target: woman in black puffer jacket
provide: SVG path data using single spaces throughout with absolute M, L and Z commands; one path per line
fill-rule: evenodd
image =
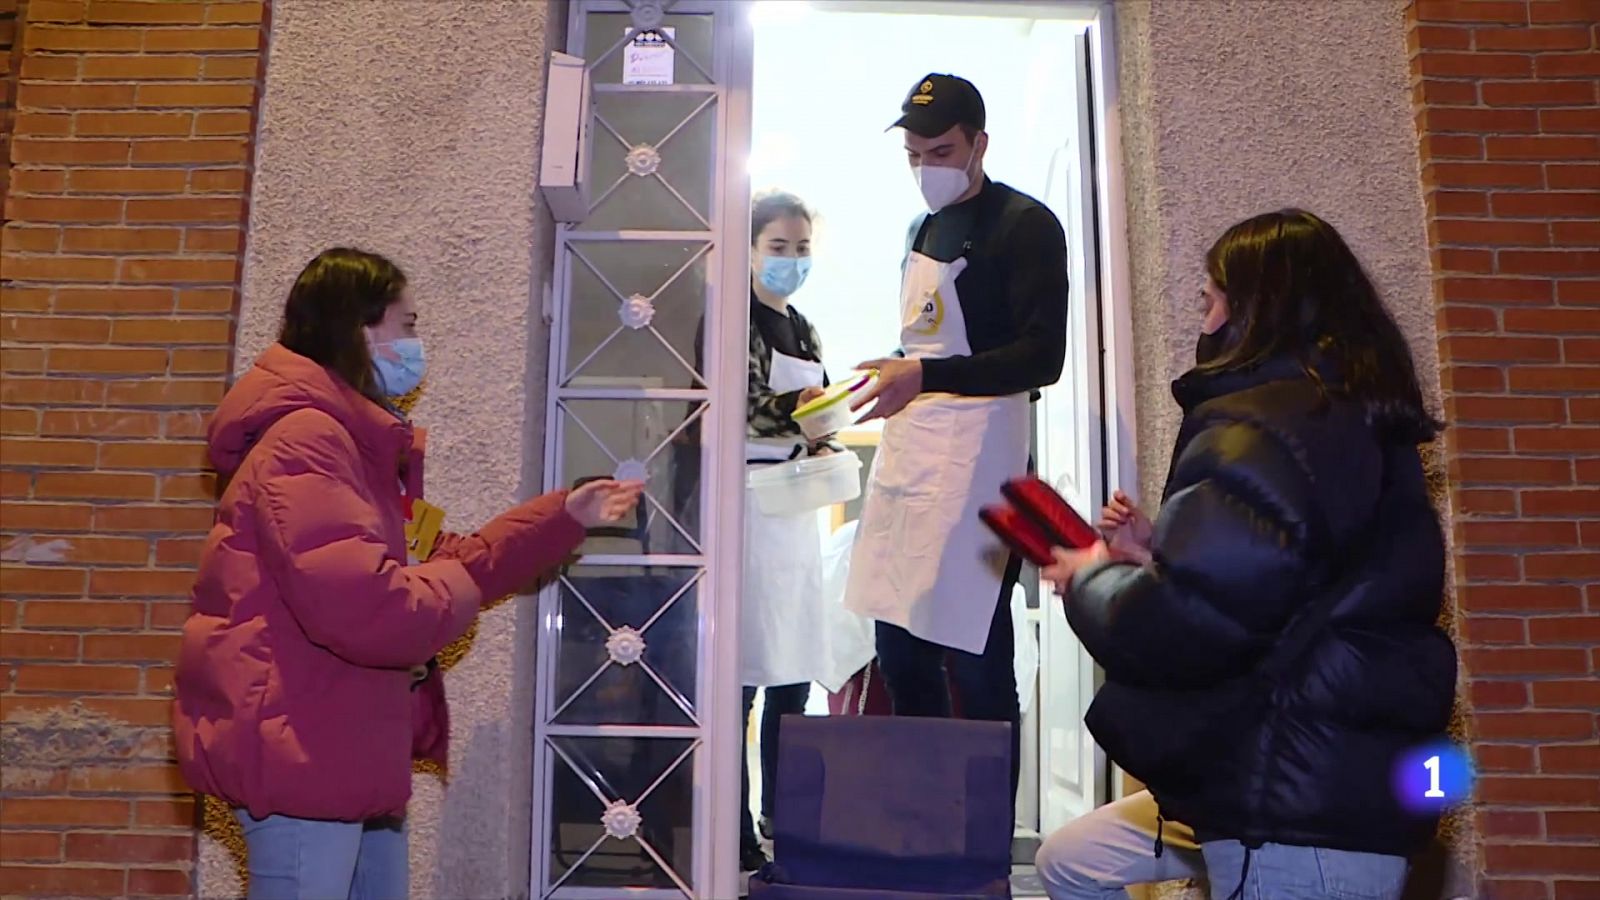
M 1352 252 L 1332 227 L 1308 212 L 1289 210 L 1255 217 L 1231 228 L 1208 252 L 1205 318 L 1196 367 L 1173 384 L 1184 413 L 1159 516 L 1153 528 L 1134 511 L 1110 509 L 1111 543 L 1076 552 L 1057 551 L 1058 564 L 1045 572 L 1066 595 L 1068 621 L 1107 675 L 1086 722 L 1111 759 L 1147 785 L 1165 817 L 1191 826 L 1202 848 L 1214 898 L 1400 897 L 1407 871 L 1406 857 L 1431 839 L 1437 816 L 1409 813 L 1397 799 L 1392 774 L 1403 753 L 1444 736 L 1457 681 L 1454 647 L 1437 623 L 1443 593 L 1444 543 L 1426 488 L 1417 445 L 1433 439 L 1439 427 L 1424 407 L 1408 348 Z

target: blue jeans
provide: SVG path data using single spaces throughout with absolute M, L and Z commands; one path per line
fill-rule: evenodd
M 408 844 L 404 823 L 397 820 L 375 820 L 364 824 L 300 819 L 276 815 L 257 821 L 242 809 L 234 812 L 244 831 L 248 857 L 248 900 L 402 900 L 409 895 Z
M 1342 900 L 1399 900 L 1404 889 L 1408 872 L 1408 860 L 1398 856 L 1268 843 L 1248 853 L 1239 841 L 1212 841 L 1201 844 L 1212 900 L 1322 900 L 1327 897 Z

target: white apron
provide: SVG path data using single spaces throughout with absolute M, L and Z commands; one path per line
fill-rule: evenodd
M 1030 444 L 1029 398 L 1024 394 L 995 399 L 924 393 L 886 422 L 869 481 L 846 591 L 846 607 L 858 614 L 901 627 L 929 642 L 975 654 L 984 652 L 1000 591 L 1008 555 L 1004 545 L 980 522 L 979 508 L 996 501 L 1005 480 L 1025 474 Z M 946 264 L 913 251 L 905 262 L 902 289 L 902 348 L 909 359 L 933 359 L 972 355 L 955 283 L 967 263 L 965 257 Z
M 828 676 L 829 604 L 825 597 L 819 511 L 790 516 L 769 516 L 760 510 L 751 491 L 746 487 L 744 579 L 740 618 L 740 684 L 761 687 L 821 681 Z M 824 366 L 774 351 L 769 386 L 778 394 L 823 386 Z M 747 460 L 787 461 L 804 440 L 797 437 L 749 441 L 746 448 Z

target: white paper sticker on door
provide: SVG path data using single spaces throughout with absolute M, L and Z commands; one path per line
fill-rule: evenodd
M 670 85 L 674 83 L 674 48 L 667 43 L 667 39 L 676 40 L 675 27 L 667 26 L 658 29 L 635 33 L 634 28 L 626 28 L 625 33 L 633 37 L 624 48 L 622 82 L 626 85 Z

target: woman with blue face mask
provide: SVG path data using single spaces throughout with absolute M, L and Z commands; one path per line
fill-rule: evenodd
M 761 833 L 769 837 L 780 717 L 803 713 L 812 681 L 825 679 L 823 657 L 826 599 L 823 593 L 821 544 L 816 515 L 768 516 L 753 503 L 746 503 L 746 577 L 741 604 L 741 674 L 747 723 L 759 688 L 766 695 L 760 729 Z M 794 194 L 772 192 L 756 196 L 752 208 L 751 291 L 746 459 L 751 468 L 768 466 L 804 455 L 832 452 L 830 447 L 808 443 L 791 416 L 797 407 L 820 393 L 827 384 L 817 332 L 790 302 L 811 271 L 812 212 Z M 742 824 L 741 869 L 754 872 L 767 862 L 747 801 Z M 743 767 L 746 799 L 751 799 L 748 765 Z
M 223 484 L 215 521 L 202 556 L 176 668 L 174 730 L 179 767 L 191 787 L 226 802 L 244 830 L 251 900 L 287 898 L 406 897 L 409 890 L 405 815 L 414 758 L 447 764 L 448 712 L 435 653 L 468 631 L 481 607 L 527 587 L 563 563 L 593 528 L 618 522 L 636 507 L 643 485 L 605 480 L 527 500 L 467 535 L 439 532 L 442 513 L 422 500 L 424 436 L 398 411 L 395 401 L 420 386 L 427 361 L 417 331 L 418 314 L 403 271 L 381 255 L 334 247 L 307 263 L 288 294 L 280 336 L 226 394 L 208 427 L 208 455 Z

